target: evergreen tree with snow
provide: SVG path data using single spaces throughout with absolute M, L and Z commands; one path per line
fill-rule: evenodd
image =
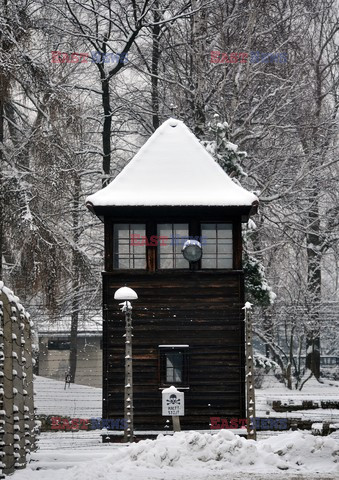
M 246 177 L 247 175 L 244 171 L 241 165 L 243 159 L 247 157 L 247 153 L 244 151 L 240 151 L 237 145 L 229 141 L 230 130 L 229 125 L 226 121 L 220 122 L 218 121 L 219 115 L 215 114 L 215 121 L 209 124 L 209 135 L 213 140 L 201 142 L 209 152 L 216 160 L 226 173 L 234 180 L 238 183 L 237 178 L 240 177 Z
M 208 133 L 211 140 L 202 142 L 206 149 L 215 159 L 223 169 L 232 179 L 235 183 L 240 184 L 240 179 L 248 177 L 242 166 L 243 161 L 247 158 L 247 152 L 239 149 L 238 145 L 230 141 L 230 129 L 229 124 L 225 121 L 219 121 L 219 114 L 214 114 L 214 121 L 208 125 L 209 129 Z M 260 260 L 247 252 L 247 246 L 252 237 L 257 235 L 255 223 L 250 219 L 244 235 L 244 256 L 243 267 L 245 275 L 245 287 L 248 300 L 263 307 L 269 306 L 273 303 L 276 296 L 268 284 L 265 274 L 265 268 Z

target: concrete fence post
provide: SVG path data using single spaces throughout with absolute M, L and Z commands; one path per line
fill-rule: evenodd
M 18 299 L 13 293 L 0 282 L 0 463 L 0 478 L 5 478 L 5 475 L 13 473 L 16 469 L 25 468 L 29 455 L 35 444 L 35 436 L 33 378 L 33 365 L 31 331 L 31 321 Z

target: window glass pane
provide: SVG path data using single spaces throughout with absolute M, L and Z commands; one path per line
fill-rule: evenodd
M 146 268 L 145 261 L 145 260 L 146 259 L 142 258 L 135 257 L 134 262 L 134 267 L 132 267 L 130 268 L 142 269 Z
M 212 254 L 216 255 L 216 244 L 215 242 L 212 244 L 206 242 L 206 243 L 203 247 L 203 252 L 204 256 Z
M 216 224 L 202 224 L 201 231 L 202 229 L 202 236 L 204 236 L 207 238 L 216 238 Z
M 119 239 L 122 238 L 123 238 L 127 239 L 129 236 L 129 225 L 121 224 L 116 224 L 115 227 L 115 232 Z
M 219 239 L 224 238 L 232 239 L 232 224 L 217 224 L 217 229 L 218 237 Z
M 203 253 L 201 263 L 202 268 L 220 268 L 231 269 L 233 266 L 233 249 L 232 228 L 232 224 L 222 224 L 220 223 L 216 224 L 210 223 L 212 224 L 201 224 L 201 235 L 204 239 L 203 246 Z
M 118 248 L 120 256 L 124 256 L 122 255 L 128 256 L 130 247 L 129 243 L 128 243 L 124 241 L 120 241 L 118 244 Z
M 216 268 L 216 257 L 214 256 L 205 256 L 203 253 L 202 262 L 202 268 Z
M 161 246 L 159 241 L 158 248 L 161 247 L 161 251 L 162 255 L 167 256 L 165 255 L 172 256 L 173 248 L 171 242 L 171 240 L 166 240 L 166 245 L 163 241 L 164 244 L 162 245 Z
M 159 225 L 158 226 L 158 235 L 169 237 L 173 234 L 172 224 L 161 224 Z
M 218 242 L 218 253 L 221 254 L 228 254 L 231 256 L 232 254 L 233 246 L 231 242 L 227 243 L 221 242 L 222 241 Z
M 173 249 L 177 257 L 181 256 L 183 259 L 183 256 L 181 252 L 183 247 L 184 241 L 181 245 L 181 240 L 182 242 L 181 238 L 179 241 L 178 239 L 174 245 L 174 249 Z
M 146 245 L 140 245 L 140 243 L 145 243 L 143 238 L 146 234 L 146 229 L 144 224 L 114 224 L 114 251 L 113 264 L 114 268 L 125 269 L 146 269 Z
M 188 346 L 174 346 L 167 345 L 165 346 L 160 346 L 159 352 L 160 368 L 161 376 L 160 380 L 162 385 L 167 386 L 171 385 L 188 386 Z
M 232 268 L 232 258 L 218 258 L 218 263 L 217 268 Z
M 120 256 L 117 260 L 118 266 L 117 264 L 116 268 L 126 269 L 130 268 L 129 263 L 129 258 L 127 257 Z
M 145 245 L 135 245 L 134 248 L 134 254 L 137 256 L 142 257 L 144 255 L 145 251 Z
M 187 264 L 188 264 L 187 260 L 185 260 L 185 259 L 181 253 L 180 252 L 180 256 L 176 256 L 175 259 L 175 268 L 187 268 Z
M 166 356 L 166 382 L 169 383 L 173 382 L 177 382 L 181 383 L 183 378 L 183 354 L 180 352 L 176 353 L 168 353 Z
M 130 227 L 130 234 L 138 234 L 142 236 L 145 236 L 145 225 L 141 224 L 131 224 Z
M 185 237 L 184 241 L 186 241 L 186 240 L 188 236 L 188 225 L 186 224 L 174 224 L 173 227 L 173 232 L 175 236 L 181 237 Z
M 168 257 L 169 256 L 161 256 L 160 259 L 159 267 L 160 269 L 164 269 L 173 268 L 173 260 L 172 256 Z
M 189 269 L 189 263 L 184 258 L 181 252 L 183 245 L 188 238 L 188 230 L 189 232 L 188 224 L 159 224 L 157 231 L 158 237 L 166 237 L 162 242 L 159 238 L 157 250 L 158 260 L 158 268 L 163 269 Z

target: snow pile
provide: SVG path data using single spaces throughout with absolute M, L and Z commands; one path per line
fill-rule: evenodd
M 159 435 L 156 441 L 147 440 L 131 446 L 125 453 L 127 458 L 121 460 L 120 463 L 132 462 L 141 467 L 176 467 L 193 470 L 206 467 L 210 470 L 218 471 L 222 470 L 233 471 L 270 471 L 289 470 L 303 472 L 339 472 L 339 443 L 333 439 L 325 437 L 315 437 L 308 433 L 296 432 L 276 436 L 266 440 L 257 442 L 245 439 L 226 430 L 222 430 L 215 435 L 193 432 L 177 433 L 172 436 Z
M 159 435 L 156 441 L 145 441 L 131 447 L 128 452 L 129 460 L 141 466 L 154 466 L 159 468 L 170 467 L 177 467 L 193 469 L 202 468 L 206 465 L 211 470 L 227 469 L 228 471 L 241 469 L 245 471 L 254 467 L 261 467 L 266 471 L 266 466 L 285 468 L 285 464 L 279 456 L 274 454 L 269 448 L 261 448 L 261 445 L 253 441 L 248 441 L 226 430 L 221 430 L 218 434 L 214 435 L 195 432 L 181 433 L 176 433 L 172 437 Z
M 14 480 L 92 480 L 97 478 L 101 480 L 110 480 L 114 478 L 121 480 L 172 480 L 176 479 L 185 480 L 213 480 L 242 478 L 242 472 L 249 478 L 288 478 L 288 474 L 306 474 L 308 479 L 317 473 L 326 474 L 326 479 L 337 478 L 339 471 L 339 443 L 330 437 L 315 437 L 308 433 L 291 432 L 272 437 L 257 442 L 240 437 L 227 430 L 221 430 L 216 434 L 193 432 L 176 433 L 172 436 L 159 435 L 156 440 L 146 440 L 129 446 L 125 445 L 113 446 L 110 453 L 98 456 L 98 450 L 94 456 L 92 450 L 77 449 L 76 444 L 72 450 L 37 452 L 32 456 L 34 460 L 25 471 L 15 472 Z M 42 465 L 45 470 L 39 470 Z
M 267 447 L 283 460 L 290 469 L 302 472 L 339 472 L 339 442 L 330 437 L 321 437 L 299 431 L 300 432 L 287 433 L 280 436 L 274 436 L 259 443 L 264 447 Z

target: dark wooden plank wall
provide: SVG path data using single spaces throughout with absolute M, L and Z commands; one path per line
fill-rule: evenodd
M 124 362 L 124 315 L 119 309 L 118 302 L 114 300 L 114 292 L 124 284 L 136 290 L 140 300 L 133 302 L 133 359 L 135 428 L 139 430 L 163 429 L 166 419 L 161 414 L 161 398 L 158 344 L 189 344 L 189 390 L 185 390 L 185 416 L 181 420 L 183 429 L 209 429 L 209 416 L 245 418 L 244 369 L 243 275 L 242 271 L 171 271 L 157 272 L 119 271 L 103 273 L 104 333 L 104 348 L 103 418 L 123 418 Z

